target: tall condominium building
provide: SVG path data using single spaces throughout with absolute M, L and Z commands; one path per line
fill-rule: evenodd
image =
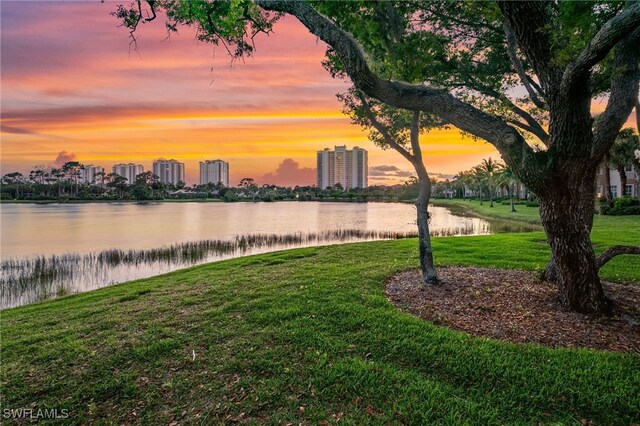
M 205 184 L 210 183 L 217 184 L 219 183 L 226 187 L 229 187 L 229 164 L 223 160 L 217 159 L 215 160 L 208 160 L 199 163 L 200 165 L 200 184 Z
M 113 173 L 117 174 L 126 178 L 129 184 L 135 184 L 136 176 L 144 172 L 143 165 L 131 163 L 126 164 L 118 164 L 114 165 L 112 169 Z
M 153 161 L 153 173 L 159 176 L 161 182 L 175 185 L 179 182 L 185 182 L 185 171 L 184 164 L 173 159 L 169 160 L 161 159 Z
M 99 177 L 99 173 L 104 173 L 104 168 L 99 166 L 89 165 L 85 165 L 83 169 L 80 170 L 79 183 L 94 184 L 103 183 Z
M 367 151 L 356 146 L 353 150 L 349 150 L 344 146 L 336 146 L 332 152 L 329 148 L 317 152 L 317 186 L 323 189 L 338 183 L 345 189 L 358 188 L 366 188 L 368 185 L 368 155 Z

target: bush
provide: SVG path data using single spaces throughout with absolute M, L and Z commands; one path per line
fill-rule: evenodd
M 640 199 L 631 197 L 629 196 L 623 196 L 625 197 L 616 198 L 614 201 L 614 208 L 623 208 L 636 206 L 640 206 Z
M 622 197 L 614 200 L 614 206 L 610 207 L 605 203 L 601 203 L 600 208 L 601 213 L 605 215 L 640 215 L 640 200 L 629 197 Z
M 539 207 L 539 205 L 537 201 L 530 201 L 525 203 L 526 207 Z
M 225 192 L 223 199 L 226 202 L 233 202 L 238 201 L 238 197 L 236 193 L 232 190 L 229 190 Z

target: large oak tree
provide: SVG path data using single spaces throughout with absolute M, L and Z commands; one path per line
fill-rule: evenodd
M 225 2 L 201 0 L 149 0 L 119 8 L 116 13 L 134 33 L 140 22 L 154 19 L 161 9 L 168 17 L 167 27 L 172 31 L 180 25 L 196 25 L 200 40 L 224 44 L 235 57 L 252 54 L 255 34 L 270 31 L 273 23 L 282 14 L 292 15 L 329 46 L 329 55 L 362 93 L 393 107 L 435 115 L 464 132 L 493 144 L 517 177 L 539 197 L 541 220 L 548 236 L 556 269 L 561 304 L 577 311 L 603 313 L 610 309 L 597 273 L 602 261 L 597 261 L 590 238 L 594 209 L 594 182 L 597 169 L 638 100 L 640 45 L 640 2 L 506 1 L 487 2 L 413 1 L 337 1 L 235 0 Z M 606 94 L 607 106 L 595 122 L 590 112 L 593 98 Z M 398 78 L 397 67 L 413 67 L 411 74 L 420 73 L 422 77 L 418 83 Z

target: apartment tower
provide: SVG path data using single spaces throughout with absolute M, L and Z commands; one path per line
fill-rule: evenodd
M 335 146 L 333 151 L 328 148 L 317 152 L 317 183 L 318 187 L 323 189 L 340 183 L 344 189 L 361 188 L 366 188 L 368 185 L 368 155 L 367 151 L 356 146 L 353 150 L 349 150 L 344 146 Z
M 223 160 L 217 159 L 215 160 L 208 160 L 199 163 L 200 165 L 200 185 L 210 183 L 216 184 L 220 183 L 225 187 L 229 187 L 229 164 Z
M 136 176 L 144 172 L 143 166 L 139 164 L 130 163 L 126 164 L 123 163 L 119 164 L 113 165 L 112 172 L 118 175 L 122 176 L 126 178 L 128 184 L 134 184 L 135 182 Z
M 100 173 L 104 173 L 104 168 L 99 166 L 89 165 L 85 165 L 83 169 L 80 170 L 79 183 L 93 184 L 102 183 L 102 181 L 99 176 Z
M 158 159 L 153 162 L 153 173 L 160 177 L 160 182 L 175 185 L 179 182 L 185 182 L 185 171 L 184 164 L 173 159 L 168 160 L 162 159 Z

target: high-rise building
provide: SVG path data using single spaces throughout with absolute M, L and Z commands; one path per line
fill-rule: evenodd
M 317 152 L 317 186 L 323 189 L 335 185 L 339 183 L 344 189 L 359 188 L 366 188 L 368 185 L 368 155 L 367 151 L 356 146 L 353 150 L 349 150 L 344 146 L 335 146 L 333 152 L 327 148 Z
M 364 188 L 368 187 L 368 152 L 365 150 L 356 146 L 352 151 L 352 163 L 351 167 L 352 171 L 351 180 L 351 184 L 353 188 Z
M 229 164 L 223 160 L 218 159 L 214 160 L 208 160 L 199 163 L 200 165 L 200 185 L 210 183 L 217 184 L 219 183 L 226 187 L 229 187 Z
M 153 173 L 157 175 L 162 183 L 174 184 L 178 184 L 178 182 L 185 182 L 185 173 L 184 164 L 173 159 L 169 160 L 161 159 L 153 161 Z
M 123 163 L 119 164 L 113 165 L 112 172 L 118 175 L 125 177 L 128 184 L 135 184 L 136 176 L 144 172 L 143 166 L 139 164 L 130 163 L 126 164 Z
M 104 173 L 104 168 L 99 166 L 89 165 L 85 165 L 83 169 L 80 170 L 79 181 L 81 183 L 91 184 L 95 184 L 102 183 L 99 177 L 99 173 Z

